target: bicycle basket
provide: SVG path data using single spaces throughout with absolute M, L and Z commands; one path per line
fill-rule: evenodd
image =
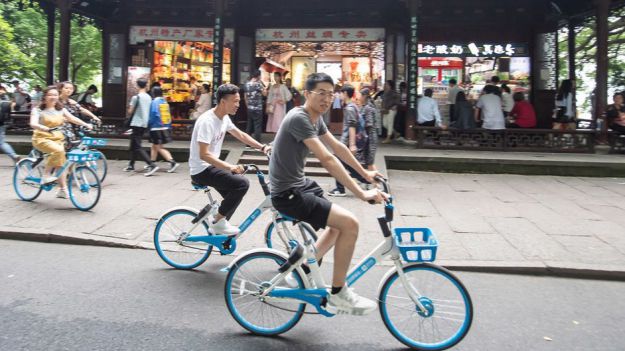
M 83 137 L 82 140 L 82 144 L 86 146 L 105 146 L 107 143 L 107 139 L 100 139 L 88 137 Z
M 74 151 L 68 152 L 66 155 L 68 160 L 74 162 L 82 162 L 93 161 L 97 159 L 97 155 L 92 152 L 88 151 L 76 150 Z
M 395 241 L 404 261 L 409 262 L 430 262 L 435 261 L 438 244 L 438 240 L 432 231 L 428 228 L 394 228 Z

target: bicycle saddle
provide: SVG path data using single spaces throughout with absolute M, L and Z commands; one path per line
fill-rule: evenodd
M 208 189 L 208 186 L 202 185 L 193 181 L 191 183 L 194 189 L 197 190 L 204 190 Z

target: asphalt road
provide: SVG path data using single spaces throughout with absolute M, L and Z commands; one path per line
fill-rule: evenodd
M 224 274 L 218 271 L 233 258 L 213 256 L 196 271 L 178 271 L 168 268 L 153 251 L 120 249 L 0 240 L 0 350 L 296 350 L 389 350 L 402 349 L 402 345 L 388 333 L 377 313 L 362 317 L 345 317 L 326 318 L 306 315 L 294 329 L 278 338 L 255 337 L 244 331 L 229 315 L 223 299 Z M 459 275 L 471 293 L 476 313 L 470 334 L 454 349 L 464 350 L 623 350 L 625 346 L 622 335 L 625 312 L 625 283 L 619 282 L 511 275 L 500 275 L 460 272 Z M 360 293 L 373 298 L 380 278 L 388 268 L 375 268 L 355 286 Z

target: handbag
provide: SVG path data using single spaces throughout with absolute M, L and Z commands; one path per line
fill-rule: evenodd
M 273 114 L 274 110 L 274 104 L 272 103 L 268 104 L 267 103 L 266 110 L 267 114 Z
M 137 95 L 135 95 L 136 99 L 136 103 L 133 107 L 131 114 L 130 112 L 130 117 L 125 120 L 124 126 L 127 128 L 131 128 L 131 123 L 133 119 L 138 106 L 140 102 L 139 96 Z

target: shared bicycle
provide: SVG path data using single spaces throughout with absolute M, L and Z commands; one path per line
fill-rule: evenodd
M 216 215 L 220 204 L 212 198 L 209 187 L 193 183 L 194 190 L 202 190 L 207 194 L 209 202 L 201 211 L 185 206 L 179 206 L 169 210 L 160 217 L 154 231 L 154 242 L 157 253 L 168 265 L 178 269 L 192 269 L 198 267 L 206 261 L 214 249 L 224 255 L 235 252 L 237 245 L 237 240 L 243 235 L 253 222 L 265 212 L 271 212 L 271 221 L 267 226 L 264 233 L 264 239 L 267 247 L 284 252 L 290 252 L 295 242 L 291 229 L 294 225 L 294 219 L 282 215 L 274 209 L 271 201 L 269 188 L 264 175 L 257 166 L 252 164 L 244 166 L 244 174 L 253 169 L 255 173 L 265 196 L 261 203 L 253 210 L 239 227 L 240 233 L 236 235 L 213 234 L 209 232 L 208 220 Z M 307 222 L 298 224 L 314 241 L 317 237 L 315 231 Z
M 67 171 L 69 197 L 73 205 L 78 209 L 82 211 L 87 211 L 92 209 L 98 203 L 101 193 L 101 186 L 100 179 L 96 173 L 88 164 L 97 160 L 97 157 L 93 151 L 85 150 L 73 150 L 65 154 L 67 159 L 63 166 L 58 169 L 55 174 L 57 178 L 62 176 L 66 169 Z M 15 167 L 13 177 L 13 186 L 17 195 L 21 200 L 28 201 L 33 201 L 40 195 L 42 191 L 50 191 L 57 185 L 57 181 L 50 183 L 42 184 L 42 181 L 47 155 L 43 154 L 37 150 L 33 149 L 29 156 L 19 161 Z
M 385 258 L 390 258 L 393 265 L 381 280 L 377 291 L 379 312 L 385 326 L 397 340 L 414 349 L 421 350 L 441 350 L 449 348 L 460 342 L 468 332 L 473 319 L 473 307 L 469 293 L 461 281 L 450 271 L 432 263 L 436 257 L 438 242 L 433 232 L 427 228 L 392 228 L 394 208 L 392 196 L 384 204 L 384 214 L 377 218 L 384 240 L 348 273 L 346 283 L 350 287 Z M 290 254 L 272 249 L 255 249 L 241 255 L 226 268 L 228 272 L 224 288 L 226 305 L 233 318 L 244 328 L 256 335 L 272 336 L 284 333 L 294 327 L 305 313 L 308 304 L 315 310 L 314 314 L 330 317 L 335 315 L 327 310 L 328 288 L 320 272 L 313 239 L 303 227 L 302 222 L 297 222 L 301 238 L 295 242 Z M 388 182 L 380 180 L 385 192 L 390 193 Z
M 66 151 L 76 150 L 89 151 L 93 154 L 93 160 L 87 161 L 87 165 L 96 172 L 101 183 L 103 183 L 108 171 L 107 159 L 103 152 L 97 150 L 98 147 L 102 147 L 109 143 L 107 139 L 96 138 L 90 137 L 85 134 L 86 130 L 84 127 L 80 127 L 75 135 L 69 128 L 64 128 L 63 132 L 66 138 L 66 144 L 65 142 Z

